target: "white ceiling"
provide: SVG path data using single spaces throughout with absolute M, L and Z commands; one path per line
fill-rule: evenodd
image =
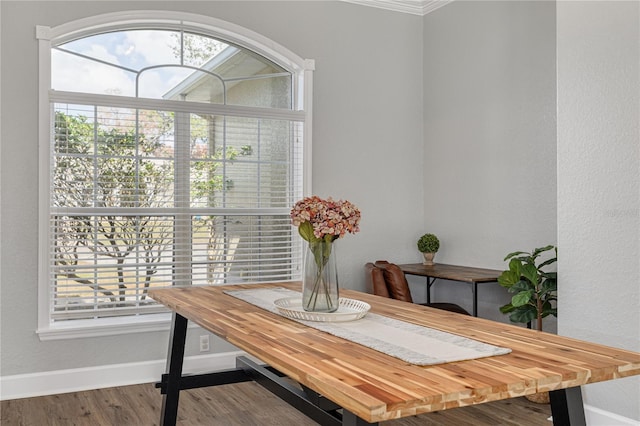
M 449 3 L 454 0 L 341 0 L 347 2 L 385 9 L 395 11 L 423 16 Z

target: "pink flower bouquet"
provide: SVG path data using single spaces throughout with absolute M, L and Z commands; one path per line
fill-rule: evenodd
M 348 201 L 344 200 L 335 201 L 331 198 L 324 200 L 316 196 L 312 196 L 299 201 L 296 203 L 291 211 L 291 218 L 294 226 L 298 226 L 300 235 L 307 241 L 311 243 L 323 240 L 329 243 L 336 239 L 344 236 L 347 232 L 354 234 L 359 231 L 359 225 L 361 214 L 357 207 Z
M 291 211 L 292 224 L 298 227 L 299 234 L 308 242 L 314 262 L 305 262 L 305 279 L 303 283 L 303 309 L 310 311 L 324 311 L 331 312 L 337 310 L 338 302 L 337 277 L 333 280 L 329 277 L 329 272 L 325 269 L 331 257 L 333 241 L 349 233 L 354 234 L 359 231 L 360 213 L 357 207 L 348 201 L 340 200 L 335 202 L 331 197 L 325 200 L 313 195 L 297 202 Z

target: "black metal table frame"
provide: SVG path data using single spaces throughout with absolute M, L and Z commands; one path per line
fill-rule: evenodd
M 322 426 L 354 426 L 377 425 L 366 421 L 305 386 L 296 386 L 281 373 L 273 368 L 256 363 L 246 357 L 237 357 L 235 369 L 195 375 L 182 375 L 188 319 L 173 311 L 169 343 L 166 372 L 162 376 L 160 382 L 156 384 L 163 396 L 161 412 L 161 426 L 176 425 L 180 391 L 190 389 L 251 381 L 255 381 Z M 554 426 L 586 426 L 581 389 L 580 386 L 550 391 L 551 408 Z
M 478 286 L 479 282 L 475 281 L 467 282 L 469 281 L 461 281 L 449 279 L 446 280 L 471 284 L 472 288 L 472 298 L 473 302 L 472 315 L 477 318 L 478 304 Z M 435 282 L 439 278 L 426 275 L 417 275 L 420 276 L 425 276 L 427 284 L 427 303 L 431 303 L 431 288 Z M 498 281 L 482 281 L 479 283 L 493 283 Z M 406 274 L 415 275 L 408 272 L 403 272 Z

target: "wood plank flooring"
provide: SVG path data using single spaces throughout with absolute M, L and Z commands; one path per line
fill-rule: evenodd
M 161 406 L 161 394 L 152 384 L 137 385 L 23 399 L 2 401 L 0 405 L 0 425 L 5 426 L 134 426 L 158 425 Z M 178 424 L 184 426 L 314 426 L 314 422 L 254 382 L 236 384 L 191 390 L 181 392 Z M 551 406 L 532 403 L 521 397 L 506 400 L 426 414 L 381 423 L 381 426 L 475 426 L 482 425 L 545 426 L 553 424 L 548 420 Z

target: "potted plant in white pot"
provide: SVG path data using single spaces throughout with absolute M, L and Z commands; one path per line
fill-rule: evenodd
M 431 233 L 426 233 L 419 238 L 417 242 L 417 246 L 419 251 L 423 253 L 424 258 L 423 265 L 432 265 L 434 264 L 433 260 L 435 253 L 439 250 L 440 244 L 439 240 L 437 236 Z

